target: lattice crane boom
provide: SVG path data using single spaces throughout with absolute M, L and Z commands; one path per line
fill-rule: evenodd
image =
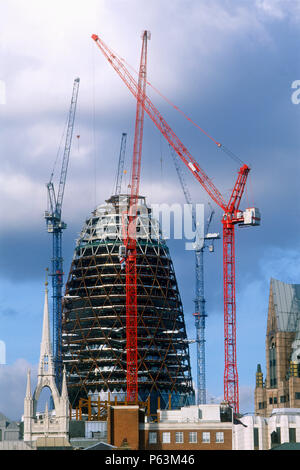
M 117 181 L 116 179 L 115 195 L 120 195 L 121 191 L 122 181 L 124 169 L 124 165 L 126 148 L 127 135 L 128 134 L 124 133 L 122 135 L 121 142 L 119 158 L 118 164 Z
M 230 403 L 235 413 L 239 413 L 239 399 L 236 354 L 235 276 L 234 230 L 235 224 L 260 225 L 260 215 L 258 209 L 254 208 L 247 209 L 243 212 L 238 210 L 250 169 L 247 165 L 243 165 L 239 171 L 237 180 L 227 205 L 222 195 L 179 139 L 147 96 L 142 94 L 141 88 L 129 72 L 123 62 L 108 47 L 95 33 L 92 38 L 104 55 L 132 93 L 142 104 L 143 108 L 183 162 L 214 201 L 224 212 L 222 220 L 223 226 L 223 265 L 224 287 L 224 318 L 225 352 L 224 391 L 224 399 Z
M 62 372 L 62 324 L 63 270 L 62 243 L 62 231 L 68 226 L 62 221 L 61 216 L 64 193 L 71 146 L 78 95 L 80 79 L 76 78 L 73 85 L 72 97 L 69 111 L 66 136 L 59 184 L 57 196 L 56 195 L 54 185 L 52 180 L 53 172 L 47 185 L 49 206 L 49 211 L 45 211 L 45 216 L 48 232 L 52 234 L 52 278 L 53 300 L 53 339 L 56 382 L 58 387 L 61 388 Z

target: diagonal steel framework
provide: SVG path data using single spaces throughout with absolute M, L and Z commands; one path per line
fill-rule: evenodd
M 118 197 L 112 197 L 111 214 L 96 210 L 83 229 L 77 244 L 66 287 L 66 295 L 64 301 L 63 330 L 63 356 L 68 374 L 68 388 L 72 405 L 76 406 L 80 398 L 87 397 L 89 393 L 93 393 L 109 391 L 118 395 L 118 399 L 123 399 L 127 391 L 126 324 L 126 271 L 121 268 L 119 260 L 119 248 L 123 242 L 122 229 L 122 208 L 118 208 Z M 180 404 L 191 404 L 193 400 L 193 392 L 188 347 L 182 307 L 173 266 L 167 246 L 155 225 L 156 234 L 154 238 L 149 235 L 145 238 L 137 237 L 137 295 L 138 299 L 137 320 L 137 349 L 139 400 L 144 401 L 150 396 L 152 401 L 152 409 L 157 403 L 157 397 L 161 397 L 162 405 L 167 402 L 169 393 Z M 137 215 L 137 226 L 141 231 L 152 223 L 148 211 L 145 215 Z M 113 238 L 109 231 L 118 224 L 117 234 Z M 125 196 L 127 205 L 129 196 Z

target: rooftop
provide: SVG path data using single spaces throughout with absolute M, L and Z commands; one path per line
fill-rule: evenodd
M 277 326 L 278 330 L 283 331 L 289 331 L 293 332 L 299 330 L 300 324 L 300 284 L 288 284 L 278 280 L 271 278 L 271 284 L 273 296 L 273 301 L 275 309 L 277 322 Z

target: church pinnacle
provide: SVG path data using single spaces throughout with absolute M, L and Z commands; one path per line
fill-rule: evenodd
M 54 375 L 54 370 L 53 357 L 50 336 L 49 308 L 48 303 L 48 268 L 46 271 L 45 293 L 44 308 L 43 323 L 42 338 L 40 352 L 39 375 L 42 375 L 45 371 L 49 374 Z

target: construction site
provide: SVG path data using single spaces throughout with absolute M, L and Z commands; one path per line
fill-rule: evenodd
M 237 280 L 243 275 L 236 266 L 236 244 L 242 227 L 260 231 L 261 215 L 259 208 L 244 201 L 251 167 L 222 143 L 202 128 L 155 88 L 161 98 L 166 100 L 174 113 L 179 112 L 216 151 L 234 160 L 239 170 L 232 173 L 230 193 L 218 188 L 218 178 L 208 176 L 204 170 L 205 161 L 196 160 L 162 115 L 148 94 L 150 88 L 154 89 L 148 78 L 148 52 L 151 36 L 150 31 L 143 30 L 138 52 L 139 66 L 137 72 L 96 33 L 89 38 L 96 51 L 96 66 L 105 64 L 112 74 L 119 77 L 119 87 L 126 87 L 135 108 L 133 147 L 128 149 L 127 134 L 122 128 L 117 165 L 110 164 L 113 191 L 91 208 L 78 230 L 79 235 L 74 243 L 71 264 L 66 265 L 64 239 L 68 218 L 63 209 L 74 144 L 76 115 L 80 98 L 81 77 L 74 79 L 67 119 L 58 185 L 54 183 L 53 171 L 46 186 L 48 203 L 43 222 L 49 235 L 49 269 L 46 273 L 40 355 L 36 386 L 33 392 L 31 372 L 27 372 L 27 382 L 19 438 L 16 425 L 10 425 L 5 416 L 0 415 L 0 450 L 131 450 L 135 451 L 202 450 L 266 450 L 285 442 L 300 443 L 300 286 L 271 279 L 266 344 L 267 378 L 264 382 L 261 364 L 257 364 L 253 416 L 243 416 L 240 410 L 239 361 L 237 350 L 238 334 Z M 177 178 L 177 188 L 189 208 L 194 236 L 192 242 L 193 262 L 189 267 L 189 293 L 194 305 L 192 313 L 185 310 L 170 248 L 159 219 L 153 211 L 148 195 L 141 191 L 143 156 L 144 122 L 146 117 L 166 143 Z M 207 372 L 207 316 L 205 280 L 206 252 L 213 252 L 216 243 L 222 253 L 222 265 L 218 268 L 222 277 L 222 305 L 223 357 L 219 357 L 224 371 L 220 380 L 223 394 L 218 403 L 208 399 Z M 46 388 L 51 390 L 51 404 L 41 413 L 37 407 L 41 393 Z M 195 207 L 203 202 L 203 193 L 209 201 L 204 208 L 208 217 L 199 222 Z M 186 174 L 199 186 L 198 200 L 193 200 Z M 187 329 L 187 314 L 192 318 L 194 328 L 192 338 Z M 191 352 L 192 343 L 197 363 L 193 370 Z M 215 209 L 222 212 L 221 220 L 213 220 Z M 129 159 L 130 174 L 125 171 L 125 158 Z
M 47 186 L 49 206 L 45 216 L 48 231 L 52 236 L 53 356 L 53 369 L 55 376 L 55 395 L 68 391 L 70 423 L 97 422 L 105 426 L 106 437 L 112 433 L 107 442 L 119 446 L 127 442 L 131 449 L 147 448 L 131 435 L 139 434 L 138 426 L 146 417 L 149 426 L 161 423 L 163 410 L 189 410 L 197 414 L 200 406 L 206 404 L 205 351 L 205 327 L 204 270 L 203 255 L 205 248 L 213 249 L 213 242 L 221 235 L 208 233 L 213 211 L 205 227 L 198 228 L 194 205 L 180 165 L 185 166 L 211 198 L 223 211 L 224 339 L 224 399 L 221 406 L 214 407 L 219 423 L 232 423 L 239 415 L 239 394 L 236 349 L 235 248 L 235 225 L 259 226 L 261 213 L 255 207 L 242 210 L 240 206 L 250 168 L 242 163 L 228 203 L 169 126 L 147 95 L 147 58 L 150 33 L 144 30 L 137 80 L 129 71 L 124 62 L 95 34 L 92 39 L 132 94 L 136 102 L 136 113 L 134 143 L 129 190 L 127 194 L 121 193 L 127 134 L 122 135 L 115 190 L 105 203 L 100 204 L 85 221 L 77 241 L 65 289 L 63 279 L 62 233 L 67 228 L 61 217 L 80 83 L 79 77 L 74 82 L 59 184 L 57 195 L 53 182 L 53 173 Z M 146 113 L 168 142 L 184 196 L 191 209 L 195 238 L 194 242 L 195 260 L 195 340 L 197 347 L 197 394 L 193 385 L 189 349 L 182 303 L 171 257 L 158 220 L 154 217 L 145 197 L 140 194 L 144 119 Z M 219 149 L 231 153 L 222 144 L 208 136 Z M 132 419 L 132 432 L 125 424 Z M 224 443 L 224 431 L 220 442 Z

